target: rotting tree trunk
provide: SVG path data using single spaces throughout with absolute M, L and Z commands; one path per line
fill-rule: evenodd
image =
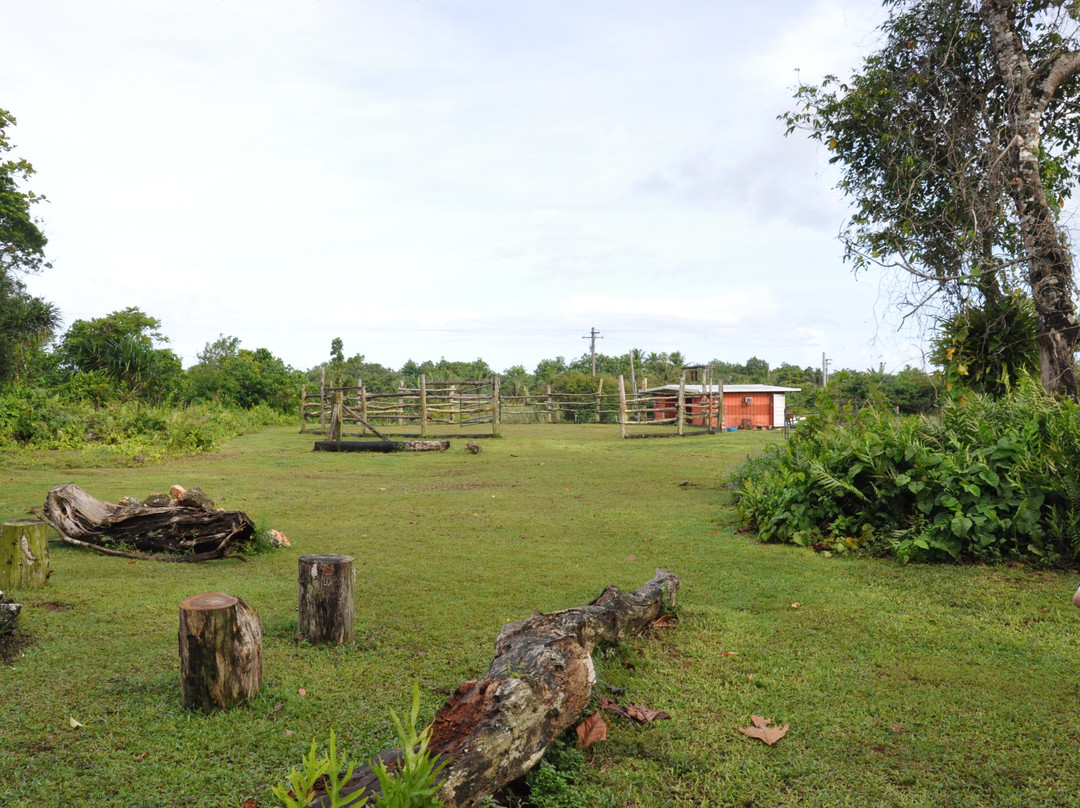
M 386 440 L 382 441 L 370 440 L 360 441 L 315 441 L 314 446 L 314 451 L 338 452 L 378 452 L 385 453 L 401 451 L 421 452 L 426 451 L 444 451 L 449 448 L 450 444 L 449 440 L 420 440 L 398 441 Z
M 261 628 L 258 613 L 239 598 L 219 593 L 205 593 L 184 599 L 179 605 L 179 648 L 184 707 L 206 713 L 227 709 L 248 700 L 257 694 L 262 684 L 262 657 Z
M 47 523 L 33 519 L 21 519 L 0 523 L 0 592 L 11 589 L 32 588 L 42 588 L 51 574 L 47 542 Z
M 354 588 L 355 574 L 353 557 L 333 554 L 314 554 L 301 556 L 299 560 L 298 593 L 298 623 L 299 633 L 312 644 L 329 643 L 340 645 L 351 643 L 354 637 Z
M 236 511 L 208 510 L 200 507 L 172 506 L 118 505 L 98 500 L 72 483 L 52 488 L 48 494 L 44 509 L 44 519 L 57 530 L 64 541 L 111 555 L 167 561 L 199 561 L 229 556 L 233 546 L 244 542 L 254 534 L 254 525 L 246 514 Z M 136 553 L 104 546 L 105 542 L 137 551 Z M 171 553 L 167 556 L 143 555 L 147 553 Z
M 1080 57 L 1074 53 L 1063 53 L 1048 63 L 1045 70 L 1034 71 L 1017 25 L 1014 0 L 982 0 L 981 17 L 987 28 L 998 72 L 1007 91 L 1010 141 L 1007 147 L 1006 160 L 1010 173 L 1009 192 L 1015 206 L 1019 227 L 1024 243 L 1031 293 L 1035 308 L 1041 382 L 1047 393 L 1078 399 L 1074 355 L 1080 335 L 1074 299 L 1073 262 L 1067 240 L 1047 197 L 1040 164 L 1043 117 L 1049 103 L 1063 82 L 1080 72 Z
M 549 614 L 536 613 L 530 618 L 504 625 L 495 643 L 495 657 L 483 679 L 464 682 L 435 715 L 429 750 L 449 761 L 441 775 L 442 785 L 439 795 L 446 808 L 473 808 L 536 766 L 553 741 L 578 720 L 589 701 L 596 678 L 591 653 L 599 643 L 615 643 L 642 631 L 673 604 L 680 579 L 668 572 L 658 569 L 655 576 L 640 588 L 627 594 L 610 585 L 593 603 Z M 371 795 L 378 793 L 378 782 L 367 765 L 356 771 L 345 792 L 351 793 L 362 787 Z M 387 750 L 378 756 L 388 764 L 400 758 L 398 750 Z M 329 805 L 325 797 L 314 805 Z

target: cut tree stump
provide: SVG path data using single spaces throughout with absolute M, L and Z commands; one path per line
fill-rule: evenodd
M 378 441 L 374 440 L 348 441 L 329 440 L 327 441 L 315 441 L 314 446 L 314 451 L 336 452 L 372 452 L 387 453 L 401 451 L 421 452 L 426 451 L 446 451 L 450 446 L 450 440 L 432 440 Z
M 258 613 L 239 598 L 221 593 L 205 593 L 187 598 L 179 603 L 179 647 L 184 706 L 205 713 L 226 709 L 254 698 L 262 685 L 262 636 Z
M 429 750 L 449 763 L 440 775 L 442 787 L 438 795 L 446 808 L 474 808 L 537 765 L 552 742 L 579 719 L 590 698 L 596 676 L 591 654 L 599 643 L 615 643 L 642 631 L 673 605 L 680 579 L 667 571 L 657 570 L 655 577 L 630 594 L 610 585 L 593 603 L 545 615 L 537 613 L 528 619 L 504 625 L 495 643 L 495 657 L 483 679 L 464 682 L 435 715 Z M 368 765 L 356 770 L 345 793 L 365 788 L 372 798 L 379 793 L 378 781 Z M 378 757 L 389 765 L 401 758 L 400 750 L 385 750 Z M 323 796 L 312 805 L 327 806 L 330 800 Z
M 354 588 L 355 574 L 353 557 L 333 554 L 312 554 L 299 557 L 298 610 L 299 633 L 312 644 L 331 643 L 338 645 L 352 643 L 354 636 Z
M 195 506 L 173 505 L 148 506 L 140 504 L 118 505 L 98 500 L 72 483 L 52 488 L 47 495 L 43 516 L 58 532 L 65 542 L 115 556 L 166 561 L 191 562 L 231 556 L 234 545 L 241 545 L 254 534 L 254 524 L 244 512 L 215 510 Z M 173 555 L 147 555 L 150 553 L 167 553 Z M 130 548 L 123 551 L 115 546 Z M 103 546 L 106 541 L 114 546 Z
M 32 519 L 20 519 L 0 523 L 0 591 L 27 588 L 43 588 L 51 573 L 47 542 L 48 525 L 43 521 Z

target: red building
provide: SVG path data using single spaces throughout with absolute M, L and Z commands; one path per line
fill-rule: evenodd
M 689 385 L 685 385 L 686 414 L 686 425 L 705 426 L 708 420 L 713 428 L 736 427 L 743 429 L 770 429 L 784 427 L 787 392 L 797 392 L 801 389 L 759 384 L 743 384 L 723 385 L 722 390 L 723 409 L 721 422 L 717 399 L 721 390 L 715 385 Z M 642 391 L 653 396 L 652 420 L 676 419 L 679 390 L 679 385 L 666 385 Z

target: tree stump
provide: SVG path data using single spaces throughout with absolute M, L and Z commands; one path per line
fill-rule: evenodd
M 299 581 L 298 592 L 299 614 L 299 633 L 311 643 L 332 643 L 338 645 L 352 643 L 354 636 L 354 588 L 355 574 L 353 557 L 333 554 L 312 554 L 299 557 Z
M 48 525 L 43 521 L 31 519 L 20 519 L 5 522 L 0 525 L 0 590 L 27 588 L 43 588 L 51 571 L 47 543 L 47 535 Z
M 239 598 L 219 593 L 205 593 L 184 599 L 179 605 L 179 646 L 184 706 L 206 713 L 229 708 L 254 697 L 262 685 L 262 662 L 261 629 L 258 613 Z

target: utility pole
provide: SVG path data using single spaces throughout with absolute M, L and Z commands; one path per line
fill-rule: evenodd
M 591 362 L 592 376 L 596 376 L 596 341 L 599 337 L 601 339 L 603 338 L 594 327 L 590 329 L 590 334 L 582 337 L 584 339 L 589 339 L 591 342 Z
M 825 352 L 822 353 L 822 385 L 823 387 L 827 386 L 829 379 L 829 365 L 832 361 L 827 358 Z

